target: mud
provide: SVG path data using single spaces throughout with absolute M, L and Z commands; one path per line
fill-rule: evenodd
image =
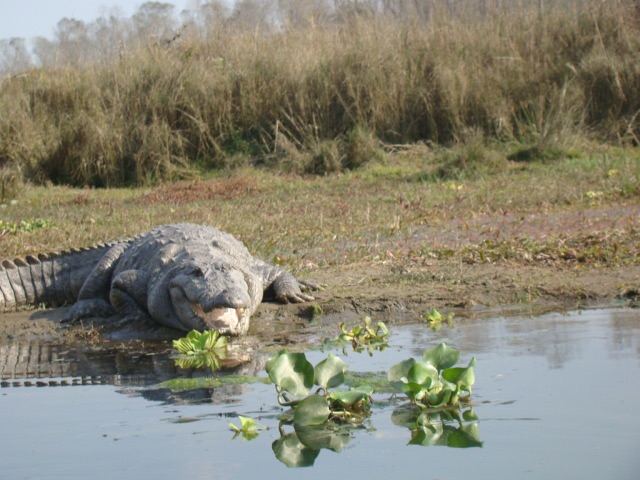
M 596 306 L 637 305 L 640 298 L 640 266 L 626 266 L 611 268 L 574 266 L 503 264 L 469 264 L 453 259 L 427 261 L 407 259 L 391 259 L 374 263 L 327 267 L 314 270 L 309 277 L 324 284 L 324 290 L 317 293 L 315 302 L 308 304 L 284 305 L 268 302 L 263 304 L 254 315 L 249 333 L 267 343 L 297 342 L 311 323 L 337 324 L 342 321 L 355 321 L 366 314 L 383 321 L 416 321 L 427 311 L 435 307 L 442 312 L 454 312 L 457 317 L 470 317 L 530 313 L 534 314 Z M 180 332 L 150 324 L 118 325 L 117 318 L 97 319 L 74 325 L 60 324 L 65 308 L 0 313 L 0 339 L 46 339 L 76 342 L 95 342 L 101 339 L 143 339 L 160 340 L 182 336 Z M 315 307 L 320 307 L 322 313 L 319 317 Z

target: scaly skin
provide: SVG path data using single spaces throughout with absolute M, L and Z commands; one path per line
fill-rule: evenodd
M 253 257 L 242 243 L 230 235 L 212 227 L 189 224 L 178 224 L 157 227 L 135 238 L 96 247 L 83 251 L 68 252 L 49 258 L 45 256 L 12 262 L 5 261 L 0 269 L 0 306 L 9 307 L 16 305 L 43 303 L 58 305 L 76 301 L 66 315 L 65 321 L 75 321 L 90 317 L 107 317 L 118 313 L 126 321 L 145 318 L 181 330 L 217 329 L 226 334 L 239 335 L 248 331 L 250 317 L 261 303 L 265 290 L 272 291 L 276 299 L 282 302 L 302 302 L 314 299 L 305 292 L 318 288 L 311 283 L 299 281 L 283 270 Z

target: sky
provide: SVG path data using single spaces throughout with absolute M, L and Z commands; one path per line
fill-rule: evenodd
M 31 40 L 38 36 L 49 38 L 53 36 L 54 27 L 62 18 L 67 17 L 88 22 L 96 19 L 107 9 L 114 7 L 119 7 L 125 17 L 130 17 L 145 0 L 138 0 L 129 1 L 124 0 L 0 0 L 0 39 L 8 39 L 14 37 L 19 37 Z M 175 5 L 175 12 L 179 14 L 187 5 L 189 0 L 164 0 Z

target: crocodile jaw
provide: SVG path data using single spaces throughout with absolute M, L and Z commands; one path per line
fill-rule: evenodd
M 192 304 L 192 308 L 194 316 L 202 320 L 206 329 L 214 329 L 220 331 L 222 334 L 237 335 L 245 334 L 248 329 L 249 325 L 249 319 L 250 315 L 248 309 L 244 308 L 216 308 L 206 313 L 199 304 Z
M 217 329 L 221 334 L 232 335 L 241 335 L 246 333 L 249 327 L 250 316 L 252 312 L 250 308 L 215 307 L 208 311 L 205 311 L 199 302 L 189 300 L 183 289 L 179 287 L 174 287 L 170 289 L 171 301 L 175 315 L 172 324 L 181 329 L 187 331 L 194 329 L 201 331 L 209 329 Z

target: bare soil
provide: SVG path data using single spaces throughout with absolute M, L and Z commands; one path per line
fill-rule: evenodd
M 337 323 L 341 321 L 355 321 L 366 315 L 391 323 L 395 321 L 417 321 L 426 311 L 436 308 L 442 312 L 454 312 L 457 317 L 539 313 L 555 310 L 567 310 L 595 306 L 635 305 L 640 299 L 640 267 L 637 261 L 615 266 L 604 266 L 596 261 L 585 262 L 566 253 L 555 257 L 547 255 L 532 256 L 527 252 L 504 259 L 480 261 L 476 258 L 459 255 L 443 258 L 436 255 L 398 255 L 396 250 L 381 261 L 312 268 L 307 276 L 325 287 L 311 304 L 283 305 L 265 302 L 255 315 L 250 333 L 272 339 L 301 334 L 311 322 Z M 640 214 L 637 203 L 552 214 L 531 214 L 524 216 L 498 215 L 449 224 L 447 229 L 436 230 L 426 227 L 415 231 L 416 244 L 424 244 L 426 235 L 433 246 L 458 248 L 491 239 L 496 242 L 514 238 L 524 234 L 533 239 L 561 238 L 565 241 L 592 235 L 596 242 L 606 241 L 593 232 L 623 232 L 627 235 L 640 231 Z M 0 339 L 27 338 L 46 338 L 76 342 L 95 341 L 100 338 L 175 338 L 182 333 L 150 325 L 131 325 L 114 327 L 115 319 L 97 320 L 79 325 L 61 325 L 62 309 L 3 313 L 0 325 Z M 323 315 L 314 317 L 312 305 L 320 307 Z M 626 255 L 637 259 L 639 251 L 629 251 Z M 405 248 L 411 253 L 412 247 L 410 239 Z

